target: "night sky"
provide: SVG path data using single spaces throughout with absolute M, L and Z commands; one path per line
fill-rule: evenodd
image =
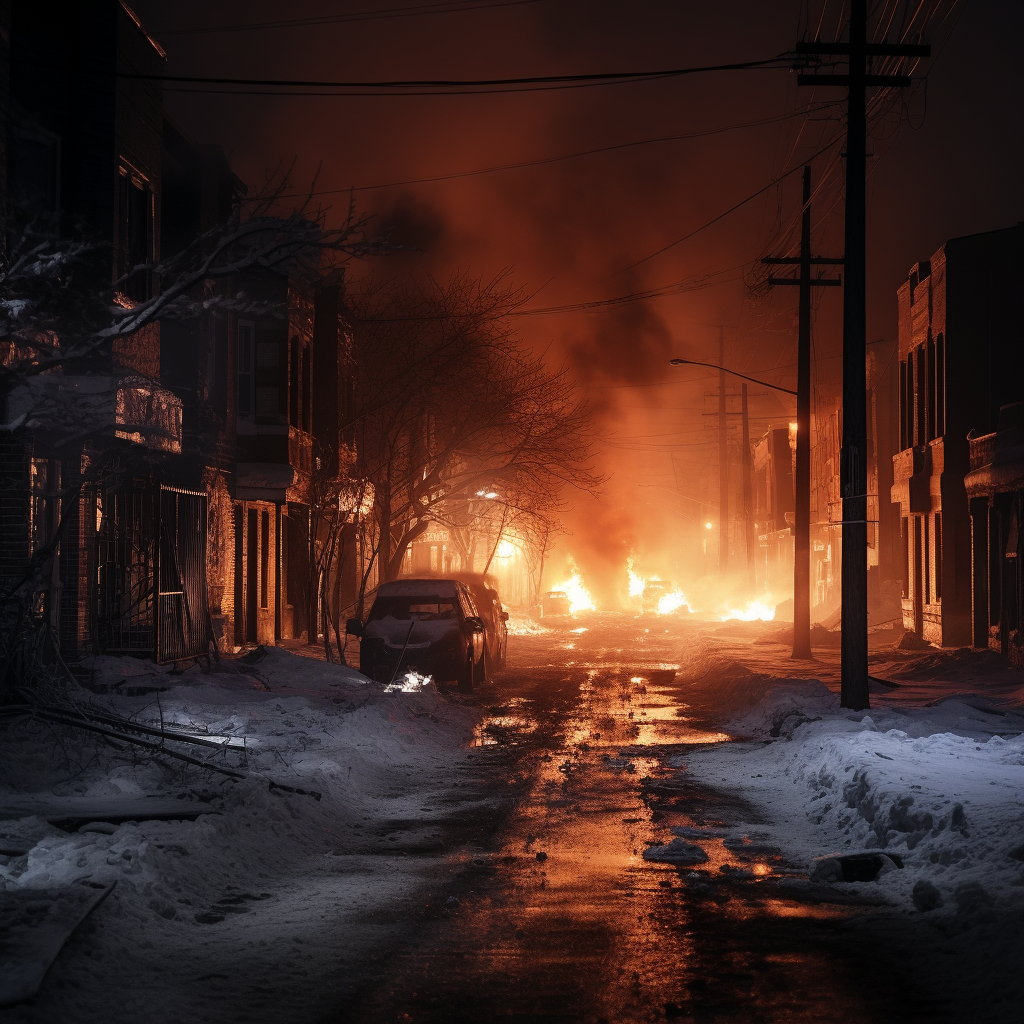
M 463 270 L 488 278 L 510 267 L 515 282 L 534 295 L 525 307 L 547 309 L 687 282 L 687 290 L 658 299 L 521 317 L 522 336 L 556 365 L 567 362 L 596 405 L 608 483 L 600 502 L 573 494 L 558 559 L 571 551 L 598 592 L 602 567 L 619 572 L 631 549 L 646 573 L 679 574 L 678 546 L 703 516 L 674 492 L 716 497 L 717 465 L 710 372 L 666 365 L 672 354 L 716 361 L 720 324 L 729 367 L 795 387 L 795 289 L 751 296 L 762 255 L 795 252 L 799 171 L 696 236 L 637 266 L 631 266 L 740 202 L 841 134 L 841 89 L 801 90 L 788 70 L 753 70 L 513 95 L 350 97 L 226 96 L 165 90 L 166 109 L 195 140 L 223 144 L 238 175 L 251 184 L 292 161 L 295 184 L 327 191 L 357 187 L 356 201 L 393 240 L 417 249 L 353 271 L 383 276 Z M 133 9 L 168 53 L 167 74 L 344 80 L 457 79 L 660 69 L 766 59 L 791 48 L 809 24 L 834 34 L 841 4 L 793 0 L 699 3 L 546 1 L 493 3 L 479 10 L 288 27 L 211 31 L 221 27 L 413 6 L 414 0 L 273 3 L 137 2 Z M 926 36 L 934 55 L 914 72 L 919 82 L 869 139 L 868 244 L 868 340 L 896 338 L 896 290 L 911 266 L 951 237 L 1004 227 L 1024 219 L 1021 66 L 1024 7 L 1018 0 L 945 0 Z M 841 144 L 815 160 L 814 248 L 826 256 L 842 253 Z M 838 390 L 841 291 L 821 289 L 814 335 L 815 383 L 821 397 Z M 369 187 L 553 157 L 679 134 L 697 135 L 521 168 L 416 184 Z M 792 402 L 752 387 L 752 434 L 792 420 Z M 343 211 L 347 193 L 321 197 Z M 821 107 L 814 115 L 782 118 L 809 105 Z

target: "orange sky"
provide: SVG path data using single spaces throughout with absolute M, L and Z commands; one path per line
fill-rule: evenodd
M 833 109 L 809 123 L 799 118 L 524 168 L 430 183 L 357 191 L 357 201 L 400 241 L 424 251 L 391 258 L 378 272 L 471 270 L 486 277 L 507 268 L 542 308 L 616 296 L 692 279 L 696 290 L 604 311 L 523 317 L 523 337 L 557 364 L 566 360 L 600 411 L 601 463 L 610 480 L 599 502 L 573 495 L 558 558 L 572 551 L 588 578 L 620 569 L 631 548 L 645 572 L 672 576 L 697 571 L 682 559 L 703 516 L 694 499 L 717 487 L 717 450 L 706 413 L 715 379 L 699 370 L 669 368 L 670 354 L 716 360 L 719 325 L 724 325 L 726 362 L 736 368 L 793 388 L 795 377 L 795 295 L 780 289 L 763 301 L 750 300 L 744 280 L 762 255 L 790 246 L 799 184 L 795 175 L 703 233 L 630 271 L 625 268 L 726 210 L 811 154 L 840 128 Z M 416 5 L 423 0 L 269 3 L 154 1 L 133 6 L 169 54 L 168 73 L 306 79 L 483 78 L 676 67 L 762 59 L 791 48 L 807 19 L 801 0 L 694 3 L 642 0 L 626 3 L 539 0 L 467 12 L 352 22 L 327 26 L 207 33 L 180 30 Z M 194 138 L 225 145 L 237 173 L 250 182 L 294 159 L 294 180 L 328 190 L 382 184 L 777 118 L 806 104 L 842 98 L 842 90 L 798 91 L 793 73 L 772 69 L 517 95 L 339 98 L 166 95 L 168 109 Z M 1014 49 L 1024 35 L 1024 6 L 1013 0 L 961 1 L 928 41 L 947 40 L 908 102 L 910 116 L 870 141 L 875 156 L 869 181 L 869 339 L 895 336 L 895 290 L 910 268 L 949 237 L 1007 226 L 1024 218 L 1021 63 Z M 824 388 L 837 386 L 841 292 L 823 296 L 815 330 L 816 381 Z M 836 255 L 842 250 L 840 174 L 834 158 L 815 212 L 815 248 Z M 792 400 L 751 387 L 752 432 L 789 421 Z M 840 5 L 830 0 L 824 18 L 834 24 Z M 813 163 L 816 182 L 829 167 L 823 157 Z M 822 0 L 810 0 L 816 25 Z

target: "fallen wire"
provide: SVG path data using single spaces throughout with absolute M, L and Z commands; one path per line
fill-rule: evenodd
M 116 740 L 143 748 L 155 754 L 162 754 L 189 764 L 221 774 L 236 780 L 259 778 L 266 782 L 271 790 L 277 790 L 308 796 L 318 801 L 323 798 L 320 792 L 287 785 L 258 774 L 216 764 L 209 760 L 198 758 L 166 746 L 163 740 L 184 740 L 188 742 L 203 741 L 203 737 L 170 733 L 126 720 L 97 715 L 76 708 L 77 713 L 30 705 L 11 705 L 0 710 L 0 715 L 32 717 L 53 723 L 94 733 L 111 740 Z M 144 731 L 161 737 L 161 742 L 153 742 L 124 730 Z M 115 721 L 119 727 L 111 728 L 106 722 Z M 214 744 L 222 749 L 224 745 Z

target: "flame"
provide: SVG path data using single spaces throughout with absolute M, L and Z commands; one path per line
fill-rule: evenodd
M 632 557 L 627 559 L 626 566 L 629 584 L 629 597 L 638 597 L 642 595 L 646 586 L 646 581 L 642 577 L 635 573 L 633 568 L 634 562 Z
M 677 589 L 660 598 L 657 611 L 659 615 L 669 614 L 676 611 L 681 607 L 685 607 L 688 612 L 692 611 L 682 591 Z
M 565 581 L 556 585 L 553 590 L 564 592 L 568 596 L 570 603 L 570 614 L 575 615 L 580 611 L 596 610 L 593 601 L 573 560 L 569 558 L 569 567 L 572 575 Z
M 768 605 L 761 601 L 756 600 L 749 603 L 745 610 L 729 609 L 726 613 L 721 615 L 721 621 L 735 620 L 752 621 L 760 620 L 765 621 L 773 621 L 775 614 L 775 605 Z

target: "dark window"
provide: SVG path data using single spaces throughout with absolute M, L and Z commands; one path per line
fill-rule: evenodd
M 60 208 L 60 174 L 61 152 L 60 137 L 36 126 L 12 125 L 8 145 L 8 185 L 11 199 L 15 202 L 24 204 L 30 213 L 52 214 Z
M 927 395 L 925 385 L 925 345 L 918 345 L 918 371 L 913 376 L 915 386 L 914 393 L 914 398 L 918 420 L 916 435 L 914 439 L 918 444 L 924 444 L 926 440 L 925 433 L 925 412 L 927 401 Z
M 914 427 L 916 405 L 914 371 L 914 357 L 912 352 L 908 357 L 906 365 L 907 367 L 905 413 L 905 427 L 907 438 L 907 447 L 913 447 L 916 442 Z
M 922 517 L 923 539 L 923 584 L 922 591 L 924 603 L 931 603 L 931 579 L 932 575 L 931 554 L 931 516 L 926 514 Z
M 253 323 L 241 322 L 237 325 L 238 365 L 238 415 L 243 418 L 251 418 L 253 414 L 254 368 L 254 353 L 255 327 Z
M 307 432 L 311 432 L 311 366 L 310 351 L 308 347 L 303 347 L 301 355 L 301 429 Z
M 908 441 L 907 424 L 907 363 L 901 360 L 900 365 L 899 396 L 900 405 L 899 414 L 899 420 L 900 438 L 899 445 L 901 451 L 909 447 Z
M 930 339 L 927 345 L 927 391 L 926 408 L 927 440 L 936 438 L 936 422 L 935 399 L 936 392 L 935 347 L 934 339 Z
M 266 609 L 269 605 L 269 581 L 270 559 L 270 515 L 268 510 L 263 510 L 261 515 L 260 560 L 260 606 Z
M 298 336 L 294 336 L 291 340 L 290 349 L 289 392 L 289 422 L 292 427 L 299 428 L 300 424 L 299 402 L 300 386 L 300 349 L 301 343 Z
M 129 299 L 135 302 L 143 301 L 151 297 L 152 276 L 149 266 L 153 256 L 153 223 L 154 213 L 153 194 L 147 182 L 123 166 L 119 174 L 118 232 L 119 264 L 116 275 L 121 280 L 120 291 Z
M 941 512 L 936 512 L 934 518 L 934 596 L 936 601 L 941 600 L 942 592 L 942 519 Z
M 912 568 L 910 562 L 910 545 L 909 522 L 907 517 L 901 517 L 901 534 L 903 551 L 902 596 L 905 599 L 909 598 L 909 581 L 911 576 Z
M 935 347 L 935 422 L 936 436 L 943 436 L 945 432 L 945 375 L 944 342 L 944 335 L 940 333 L 936 338 Z
M 246 640 L 253 643 L 257 638 L 258 559 L 258 511 L 250 507 L 247 514 L 246 545 Z

